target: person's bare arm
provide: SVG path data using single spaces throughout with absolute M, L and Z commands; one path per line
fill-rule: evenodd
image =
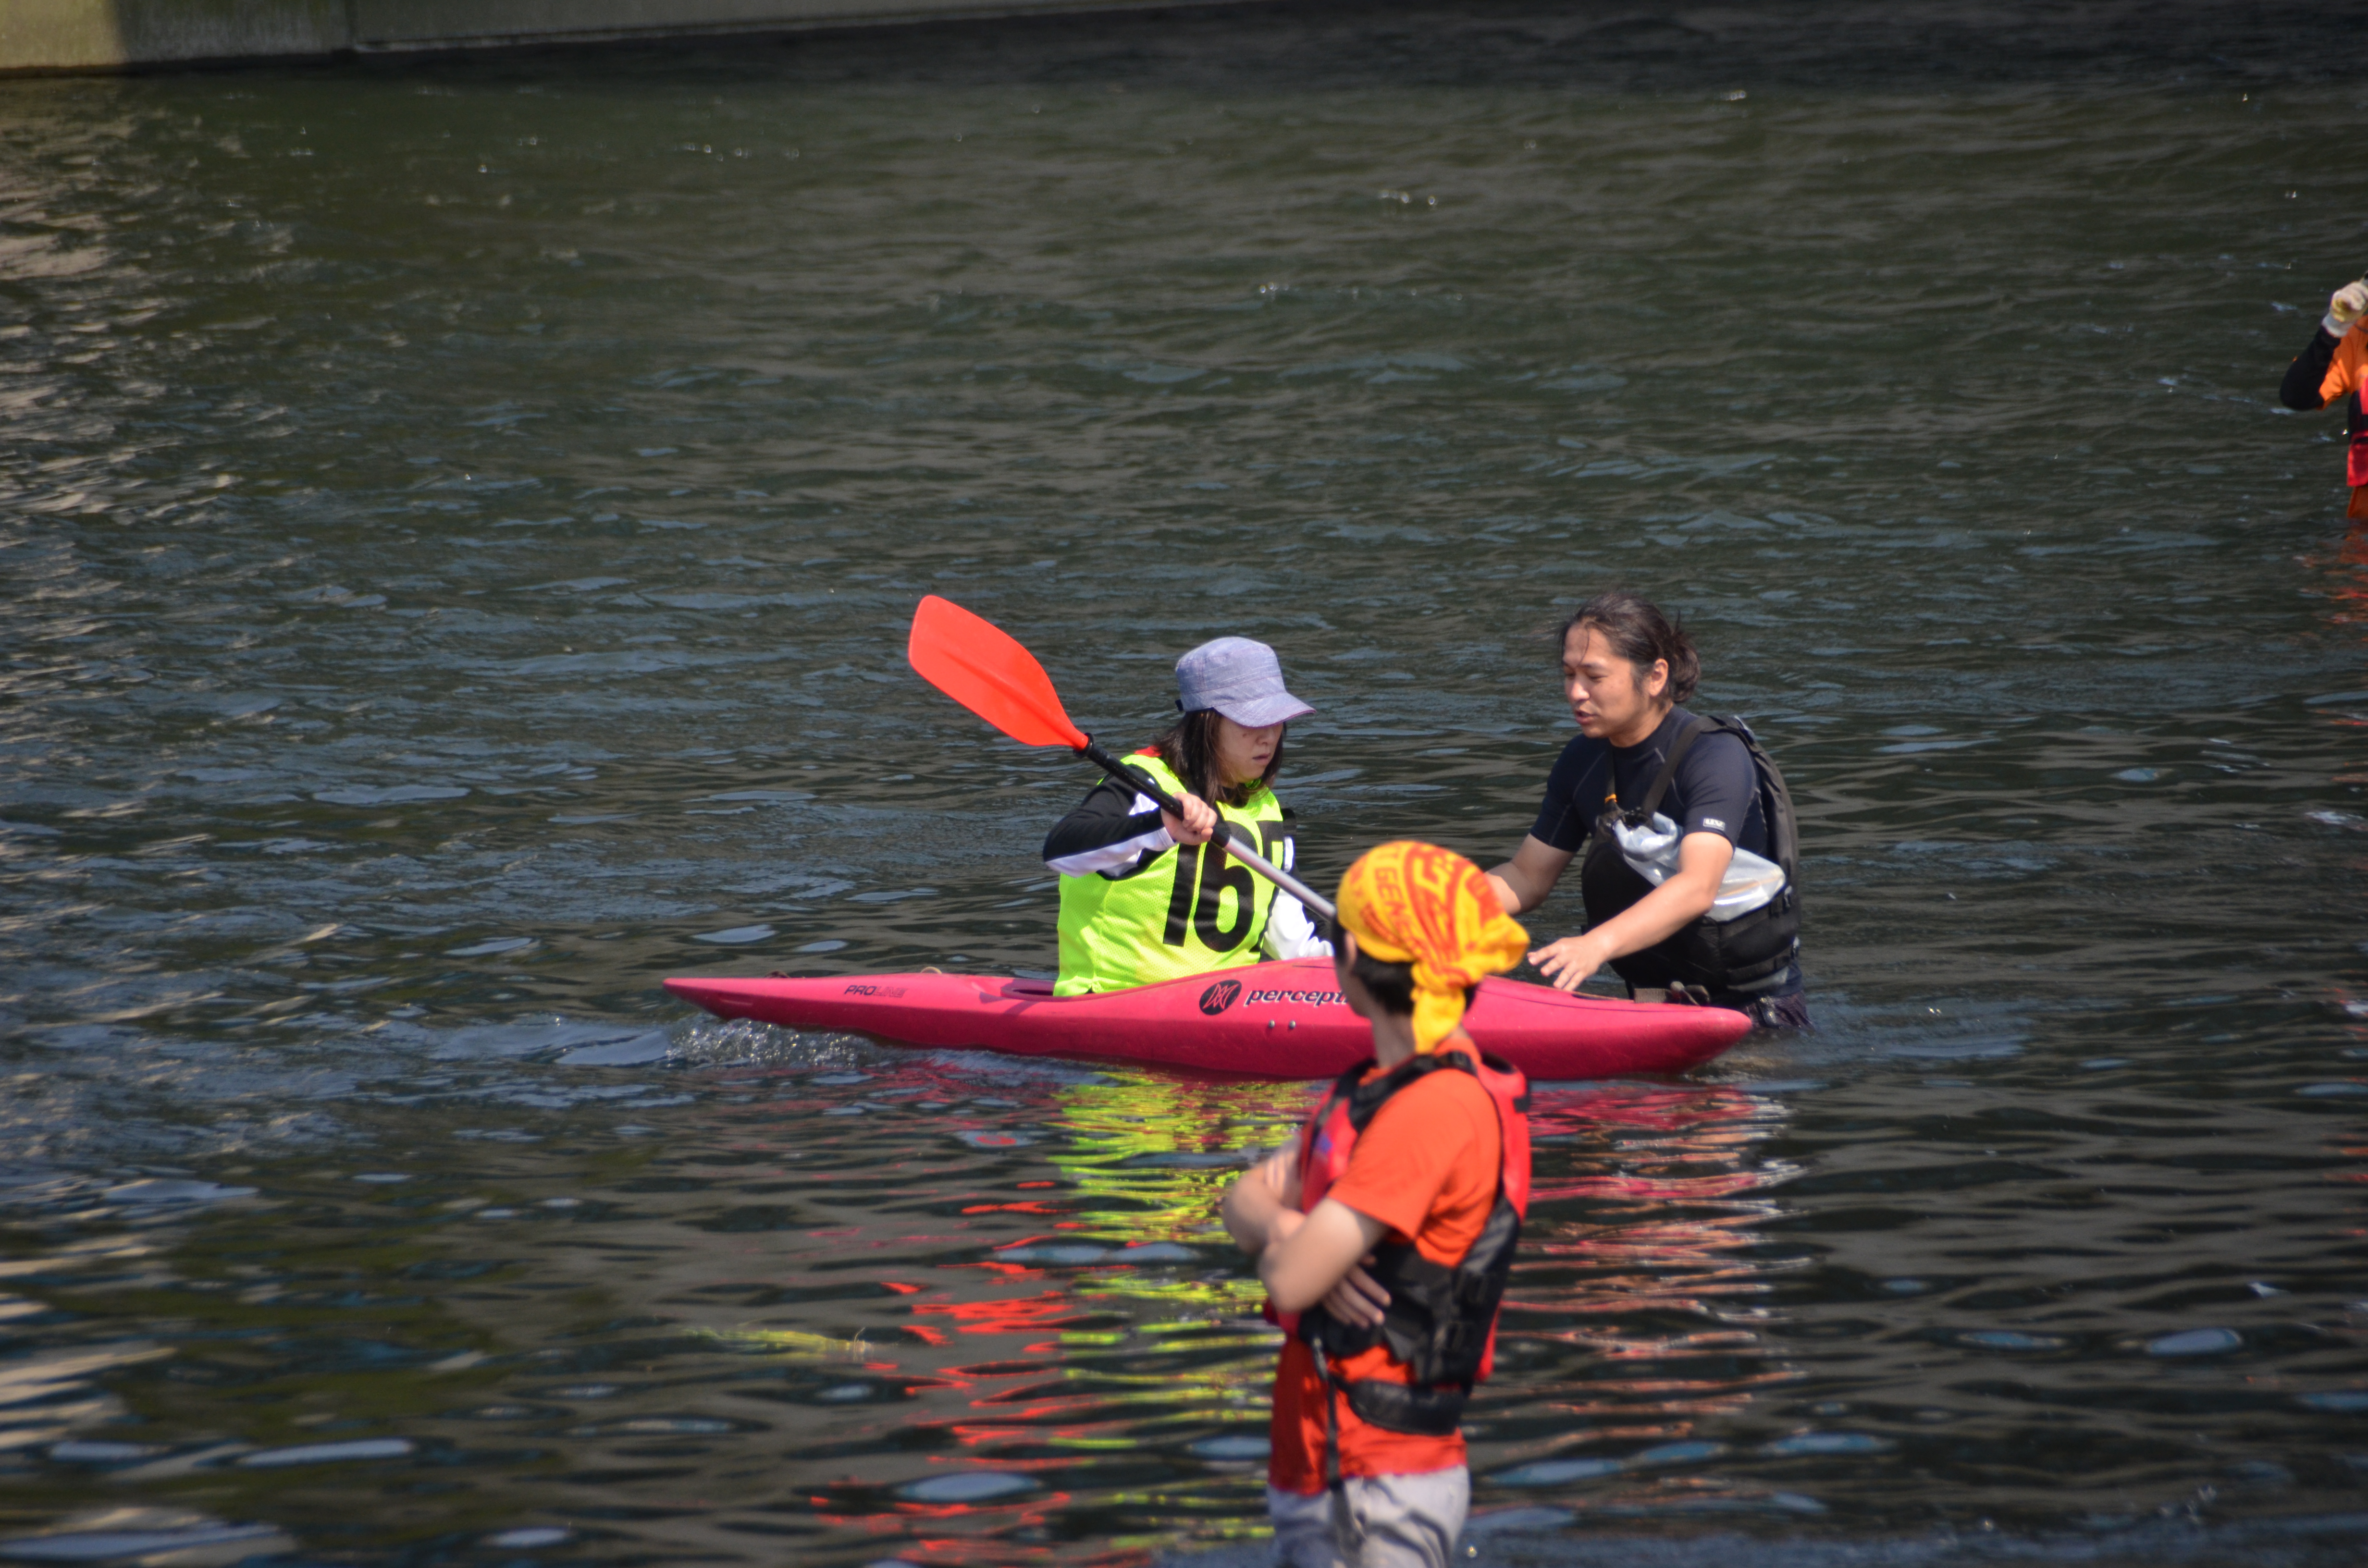
M 1230 1236 L 1243 1251 L 1256 1257 L 1273 1241 L 1277 1225 L 1287 1219 L 1294 1227 L 1299 1218 L 1296 1210 L 1299 1198 L 1298 1142 L 1295 1138 L 1285 1148 L 1250 1169 L 1227 1190 L 1221 1203 L 1221 1218 Z
M 1278 1311 L 1298 1312 L 1323 1301 L 1328 1310 L 1346 1281 L 1386 1234 L 1386 1228 L 1377 1221 L 1327 1197 L 1296 1226 L 1288 1228 L 1259 1254 L 1258 1271 Z
M 1296 1140 L 1292 1144 L 1244 1175 L 1226 1194 L 1220 1210 L 1228 1233 L 1244 1251 L 1260 1258 L 1262 1277 L 1265 1272 L 1265 1255 L 1303 1228 L 1306 1218 L 1296 1211 L 1300 1197 Z M 1326 1310 L 1347 1325 L 1364 1326 L 1379 1322 L 1390 1299 L 1388 1291 L 1370 1278 L 1362 1265 L 1370 1259 L 1370 1244 L 1359 1250 L 1347 1268 L 1320 1298 Z M 1282 1311 L 1301 1310 L 1277 1301 Z
M 1512 859 L 1485 873 L 1506 914 L 1516 916 L 1543 901 L 1571 860 L 1574 852 L 1555 848 L 1533 835 L 1527 835 Z
M 1679 843 L 1679 869 L 1626 911 L 1579 936 L 1562 938 L 1529 954 L 1530 960 L 1559 989 L 1572 992 L 1611 960 L 1654 946 L 1709 912 L 1735 850 L 1730 841 L 1716 833 L 1690 833 Z

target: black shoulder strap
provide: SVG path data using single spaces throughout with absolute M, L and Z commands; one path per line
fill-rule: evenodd
M 1754 764 L 1761 793 L 1764 823 L 1773 859 L 1784 871 L 1788 883 L 1796 883 L 1798 867 L 1798 819 L 1788 787 L 1779 768 L 1739 715 L 1706 720 L 1704 727 L 1732 734 L 1743 743 Z
M 1436 1069 L 1440 1064 L 1432 1054 L 1416 1056 L 1383 1076 L 1355 1085 L 1348 1100 L 1350 1125 L 1360 1133 L 1389 1098 L 1416 1079 Z
M 1647 816 L 1659 807 L 1680 760 L 1697 739 L 1710 733 L 1725 733 L 1741 741 L 1754 764 L 1773 859 L 1783 870 L 1789 883 L 1797 878 L 1798 845 L 1797 818 L 1787 786 L 1780 771 L 1741 717 L 1692 717 L 1692 722 L 1678 736 L 1639 812 Z
M 1672 782 L 1677 767 L 1703 730 L 1710 726 L 1700 718 L 1690 716 L 1688 724 L 1679 731 L 1664 763 L 1638 811 L 1647 818 L 1657 809 Z
M 1374 1058 L 1369 1057 L 1341 1073 L 1319 1102 L 1314 1121 L 1319 1127 L 1335 1104 L 1352 1103 L 1367 1072 L 1378 1065 Z

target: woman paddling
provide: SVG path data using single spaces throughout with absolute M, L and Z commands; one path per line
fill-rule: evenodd
M 1042 852 L 1047 866 L 1060 874 L 1058 995 L 1121 989 L 1276 958 L 1330 954 L 1302 905 L 1212 845 L 1220 815 L 1239 827 L 1268 859 L 1287 871 L 1293 862 L 1289 817 L 1272 790 L 1289 722 L 1314 710 L 1288 692 L 1274 652 L 1249 639 L 1227 636 L 1193 649 L 1178 662 L 1179 722 L 1126 761 L 1129 768 L 1178 800 L 1183 817 L 1161 812 L 1151 799 L 1105 779 L 1050 831 Z
M 1679 705 L 1693 694 L 1701 666 L 1691 642 L 1645 599 L 1617 591 L 1594 597 L 1565 624 L 1562 638 L 1565 690 L 1582 733 L 1567 744 L 1551 774 L 1538 819 L 1512 859 L 1487 873 L 1507 913 L 1515 916 L 1541 903 L 1579 853 L 1587 931 L 1548 944 L 1529 957 L 1558 988 L 1570 992 L 1609 962 L 1638 1000 L 1704 1002 L 1748 1012 L 1761 1028 L 1810 1028 L 1799 965 L 1791 806 L 1782 779 L 1739 721 L 1699 718 Z

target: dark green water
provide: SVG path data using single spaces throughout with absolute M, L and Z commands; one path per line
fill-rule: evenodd
M 666 973 L 1049 968 L 1053 895 L 1034 847 L 1087 777 L 990 736 L 905 669 L 904 623 L 930 590 L 999 619 L 1045 657 L 1086 727 L 1129 741 L 1160 722 L 1175 655 L 1221 631 L 1268 639 L 1320 715 L 1296 728 L 1284 784 L 1319 881 L 1386 835 L 1509 851 L 1567 729 L 1542 629 L 1600 585 L 1638 585 L 1688 614 L 1706 651 L 1704 706 L 1753 718 L 1804 804 L 1816 1036 L 1751 1043 L 1685 1082 L 1567 1085 L 1541 1095 L 1540 1203 L 1474 1437 L 1482 1559 L 1635 1563 L 2355 1562 L 2368 1548 L 2363 678 L 2368 548 L 2345 537 L 2336 416 L 2282 414 L 2274 386 L 2331 290 L 2368 263 L 2357 38 L 2331 7 L 1926 9 L 1807 4 L 1656 17 L 1611 9 L 1283 9 L 492 60 L 0 86 L 0 1557 L 120 1561 L 1088 1563 L 1209 1546 L 1254 1556 L 1269 1338 L 1210 1210 L 1243 1150 L 1281 1138 L 1305 1091 L 932 1054 L 710 1022 L 664 998 Z

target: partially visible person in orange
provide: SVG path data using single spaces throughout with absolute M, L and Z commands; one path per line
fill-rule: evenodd
M 2344 285 L 2331 295 L 2328 311 L 2306 349 L 2291 363 L 2281 388 L 2281 403 L 2301 413 L 2320 410 L 2340 400 L 2345 404 L 2348 444 L 2346 481 L 2351 487 L 2347 517 L 2368 521 L 2368 278 Z
M 1474 864 L 1439 846 L 1399 841 L 1372 850 L 1350 868 L 1339 889 L 1334 965 L 1345 1000 L 1371 1025 L 1376 1055 L 1338 1079 L 1292 1144 L 1236 1181 L 1223 1203 L 1227 1231 L 1257 1261 L 1274 1317 L 1287 1331 L 1274 1385 L 1268 1499 L 1279 1562 L 1292 1568 L 1446 1568 L 1468 1510 L 1470 1483 L 1460 1416 L 1474 1384 L 1489 1372 L 1496 1317 L 1529 1195 L 1526 1085 L 1519 1072 L 1479 1051 L 1461 1024 L 1480 979 L 1520 963 L 1530 940 Z

